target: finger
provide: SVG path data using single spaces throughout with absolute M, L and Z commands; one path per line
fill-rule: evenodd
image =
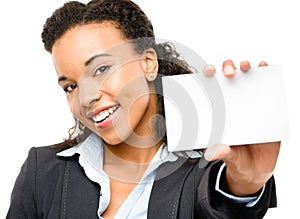
M 244 72 L 246 72 L 250 69 L 251 65 L 250 67 L 250 62 L 247 60 L 243 61 L 240 63 L 240 70 Z
M 229 156 L 231 149 L 229 145 L 223 144 L 218 144 L 211 146 L 206 149 L 204 154 L 204 158 L 209 161 L 220 159 L 222 159 Z
M 234 77 L 236 73 L 236 66 L 235 68 L 234 64 L 232 60 L 227 60 L 223 62 L 223 73 L 225 77 L 230 78 Z
M 267 62 L 264 61 L 260 61 L 258 66 L 260 67 L 264 66 L 268 66 Z
M 206 65 L 203 69 L 203 71 L 204 75 L 209 77 L 213 76 L 216 72 L 216 70 L 214 66 L 210 64 L 208 65 Z

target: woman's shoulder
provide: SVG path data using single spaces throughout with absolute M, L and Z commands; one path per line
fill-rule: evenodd
M 59 142 L 61 143 L 57 143 L 49 145 L 43 146 L 39 146 L 31 147 L 28 153 L 27 161 L 28 160 L 35 161 L 36 165 L 50 165 L 51 163 L 55 164 L 59 163 L 64 162 L 65 158 L 66 157 L 61 157 L 57 155 L 60 152 L 68 149 L 72 147 L 66 142 Z
M 44 182 L 53 182 L 57 180 L 62 180 L 68 163 L 68 165 L 76 166 L 78 161 L 77 156 L 63 157 L 58 155 L 58 153 L 69 148 L 70 148 L 66 143 L 62 142 L 60 143 L 44 146 L 39 146 L 31 147 L 29 151 L 26 159 L 22 167 L 21 173 L 27 180 L 31 180 L 35 179 L 36 180 L 35 184 L 39 187 L 43 188 Z
M 58 153 L 64 150 L 71 148 L 73 146 L 71 146 L 65 141 L 63 141 L 58 143 L 46 145 L 44 146 L 40 146 L 32 147 L 31 150 L 35 150 L 40 153 Z

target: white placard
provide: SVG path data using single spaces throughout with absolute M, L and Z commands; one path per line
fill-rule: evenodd
M 200 73 L 182 75 L 166 76 L 162 78 L 166 121 L 168 147 L 170 151 L 177 151 L 204 148 L 215 144 L 222 143 L 230 145 L 236 145 L 278 141 L 282 140 L 288 136 L 288 115 L 282 71 L 281 66 L 269 66 L 252 68 L 246 73 L 238 71 L 234 78 L 226 78 L 221 72 L 217 72 L 214 77 L 207 77 Z

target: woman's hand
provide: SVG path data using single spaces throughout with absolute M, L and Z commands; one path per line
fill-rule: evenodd
M 222 159 L 226 164 L 226 177 L 228 186 L 232 194 L 239 196 L 245 196 L 253 194 L 259 191 L 270 178 L 272 176 L 276 163 L 280 148 L 280 142 L 271 142 L 267 143 L 253 144 L 247 145 L 229 146 L 224 144 L 211 147 L 209 147 L 205 153 L 205 159 L 210 160 Z
M 207 148 L 205 155 L 206 160 L 213 160 L 222 159 L 226 164 L 226 173 L 227 183 L 231 192 L 235 195 L 240 196 L 245 196 L 253 194 L 259 191 L 272 176 L 278 156 L 280 148 L 280 142 L 271 142 L 267 143 L 253 144 L 248 145 L 230 146 L 222 144 Z M 232 78 L 236 73 L 236 68 L 231 60 L 228 60 L 223 62 L 223 73 L 225 77 Z M 212 65 L 208 65 L 204 70 L 204 75 L 211 76 L 215 74 L 215 69 Z M 240 70 L 246 72 L 251 68 L 249 61 L 244 61 L 240 63 Z M 267 62 L 261 61 L 258 66 L 267 66 Z

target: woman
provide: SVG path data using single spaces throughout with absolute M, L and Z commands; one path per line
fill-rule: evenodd
M 160 75 L 192 73 L 192 69 L 177 53 L 170 44 L 156 44 L 151 22 L 136 4 L 127 0 L 95 0 L 85 4 L 70 1 L 57 10 L 46 21 L 42 35 L 45 49 L 52 54 L 54 64 L 58 77 L 58 82 L 65 92 L 70 109 L 76 120 L 76 125 L 68 140 L 60 144 L 46 147 L 32 148 L 16 181 L 7 218 L 262 218 L 269 207 L 276 206 L 275 184 L 272 175 L 276 162 L 280 146 L 280 142 L 232 147 L 224 145 L 213 155 L 207 151 L 205 157 L 211 161 L 200 167 L 201 153 L 189 152 L 187 157 L 180 154 L 174 154 L 167 151 L 163 119 L 164 113 L 162 100 Z M 235 68 L 230 61 L 224 67 L 225 75 L 232 78 Z M 214 72 L 211 67 L 205 72 Z

